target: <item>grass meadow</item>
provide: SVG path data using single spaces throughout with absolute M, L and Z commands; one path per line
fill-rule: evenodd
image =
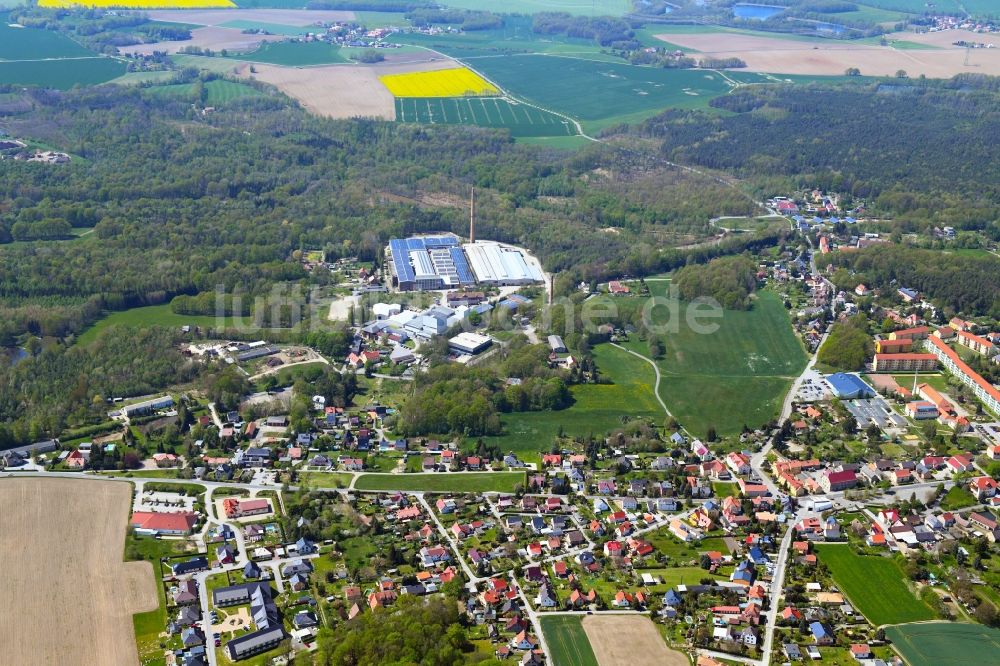
M 841 591 L 845 593 L 853 605 L 875 626 L 932 620 L 936 617 L 934 611 L 925 603 L 914 595 L 907 586 L 904 573 L 896 561 L 885 557 L 857 555 L 848 545 L 817 545 L 816 549 L 819 560 L 825 563 Z
M 578 615 L 572 616 L 553 616 L 540 618 L 541 630 L 552 653 L 552 666 L 599 666 L 586 634 L 582 627 L 582 617 Z
M 601 345 L 593 349 L 594 358 L 603 376 L 613 383 L 574 385 L 571 389 L 575 402 L 571 407 L 558 411 L 524 412 L 502 415 L 505 431 L 503 436 L 484 438 L 489 442 L 496 442 L 504 452 L 513 451 L 526 461 L 540 461 L 540 452 L 548 451 L 562 428 L 565 435 L 585 437 L 591 434 L 597 436 L 621 426 L 623 416 L 652 418 L 661 424 L 665 416 L 652 390 L 654 375 L 652 368 L 642 360 L 610 345 Z
M 259 97 L 263 94 L 251 86 L 236 82 L 224 80 L 213 80 L 204 84 L 205 96 L 205 103 L 209 105 L 219 105 L 237 99 L 248 97 Z M 147 94 L 157 98 L 167 98 L 187 100 L 194 100 L 196 86 L 193 82 L 185 84 L 171 84 L 151 87 L 146 90 Z
M 154 326 L 179 327 L 187 325 L 215 328 L 218 322 L 215 316 L 182 315 L 173 312 L 168 304 L 134 308 L 109 314 L 81 333 L 77 340 L 79 344 L 86 345 L 96 340 L 101 331 L 112 325 L 139 326 Z M 227 319 L 227 323 L 232 323 Z
M 732 434 L 740 431 L 744 424 L 754 428 L 776 416 L 792 379 L 802 371 L 807 360 L 804 349 L 792 331 L 788 316 L 779 297 L 771 292 L 760 292 L 748 311 L 725 311 L 720 319 L 706 320 L 719 326 L 713 334 L 698 334 L 687 325 L 687 306 L 681 303 L 676 331 L 662 336 L 664 353 L 656 360 L 662 375 L 660 394 L 675 417 L 695 436 L 703 436 L 711 425 L 720 434 Z M 648 343 L 634 339 L 624 346 L 649 356 Z M 668 321 L 665 314 L 654 310 L 653 316 L 660 321 Z

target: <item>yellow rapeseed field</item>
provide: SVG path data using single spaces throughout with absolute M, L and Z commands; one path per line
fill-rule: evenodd
M 45 8 L 70 8 L 74 7 L 101 8 L 150 9 L 190 9 L 213 8 L 236 8 L 235 3 L 230 0 L 38 0 L 38 6 Z
M 464 67 L 434 71 L 384 75 L 378 78 L 395 97 L 441 97 L 486 96 L 499 94 L 500 90 L 474 72 Z

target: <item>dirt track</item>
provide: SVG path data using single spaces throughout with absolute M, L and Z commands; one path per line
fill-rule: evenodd
M 927 34 L 895 33 L 886 38 L 927 44 L 938 48 L 918 49 L 898 49 L 887 46 L 821 39 L 801 41 L 773 37 L 721 32 L 659 35 L 664 41 L 695 50 L 699 54 L 720 58 L 737 57 L 747 63 L 747 70 L 780 74 L 825 75 L 842 75 L 847 68 L 856 67 L 866 76 L 892 76 L 901 69 L 913 78 L 922 74 L 934 78 L 947 78 L 966 71 L 1000 76 L 1000 49 L 975 49 L 969 55 L 969 65 L 965 65 L 966 49 L 951 46 L 957 40 L 991 43 L 993 36 L 953 30 Z
M 600 666 L 689 666 L 689 661 L 683 653 L 668 648 L 656 627 L 648 617 L 640 615 L 621 615 L 598 614 L 586 616 L 581 623 Z
M 119 666 L 138 663 L 131 615 L 157 608 L 158 603 L 152 568 L 148 562 L 123 562 L 124 541 L 132 493 L 130 483 L 56 479 L 4 478 L 0 480 L 0 586 L 0 637 L 3 643 L 2 663 L 23 665 L 96 666 Z

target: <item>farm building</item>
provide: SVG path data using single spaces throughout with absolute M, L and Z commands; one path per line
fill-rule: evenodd
M 547 341 L 553 353 L 567 353 L 567 348 L 561 337 L 557 335 L 549 335 Z
M 875 390 L 867 384 L 856 375 L 847 373 L 837 373 L 827 377 L 826 380 L 833 390 L 836 397 L 842 399 L 849 399 L 870 398 L 876 395 Z

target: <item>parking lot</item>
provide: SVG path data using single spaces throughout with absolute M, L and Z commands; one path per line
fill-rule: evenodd
M 806 371 L 793 399 L 796 402 L 803 403 L 816 402 L 829 398 L 832 392 L 830 387 L 825 380 L 822 375 L 814 370 L 810 369 Z

